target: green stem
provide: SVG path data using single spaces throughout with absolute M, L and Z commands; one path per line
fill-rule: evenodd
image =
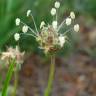
M 7 90 L 11 79 L 14 67 L 15 63 L 15 60 L 11 60 L 13 61 L 10 60 L 10 61 L 9 65 L 10 64 L 7 74 L 4 84 L 2 91 L 2 96 L 7 96 Z
M 18 83 L 18 69 L 16 67 L 16 70 L 14 72 L 14 78 L 15 76 L 14 81 L 14 90 L 12 96 L 16 96 L 16 94 Z
M 51 92 L 53 80 L 54 80 L 55 67 L 55 56 L 53 54 L 51 57 L 51 63 L 49 76 L 48 84 L 46 90 L 45 88 L 44 96 L 49 96 Z

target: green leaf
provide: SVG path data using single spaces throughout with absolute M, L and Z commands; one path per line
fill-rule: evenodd
M 12 61 L 9 68 L 6 78 L 4 84 L 2 91 L 2 96 L 7 96 L 7 90 L 11 79 L 14 67 L 15 61 L 16 60 L 12 60 Z

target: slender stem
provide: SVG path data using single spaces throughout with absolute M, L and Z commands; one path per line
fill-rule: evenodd
M 7 74 L 6 78 L 5 79 L 4 85 L 2 91 L 2 96 L 7 96 L 6 93 L 7 95 L 7 90 L 11 79 L 14 67 L 15 63 L 16 63 L 14 58 L 13 60 L 9 60 L 9 64 L 10 64 Z
M 36 38 L 38 37 L 32 34 L 26 33 L 20 33 L 20 35 L 26 35 L 31 36 L 35 38 Z
M 36 26 L 35 20 L 31 12 L 31 17 L 32 17 L 35 28 L 37 33 L 38 33 L 37 24 Z
M 58 10 L 57 8 L 56 16 L 56 20 L 58 23 Z
M 57 31 L 59 32 L 59 31 L 62 27 L 64 24 L 66 20 L 65 18 L 63 21 L 59 26 Z
M 17 67 L 14 73 L 14 78 L 15 76 L 14 83 L 14 91 L 12 96 L 16 96 L 16 94 L 18 83 L 18 70 Z
M 45 88 L 44 96 L 50 96 L 51 91 L 52 87 L 52 84 L 54 79 L 55 67 L 55 56 L 53 54 L 51 57 L 51 63 L 49 76 L 48 84 L 46 90 Z
M 70 29 L 64 32 L 63 35 L 65 35 L 73 29 L 74 28 L 70 28 Z
M 35 35 L 37 36 L 37 35 L 33 29 L 25 23 L 22 21 L 21 20 L 21 24 L 28 26 L 29 30 Z
M 65 23 L 66 21 L 66 19 L 64 19 L 61 23 L 58 28 L 58 33 L 59 31 Z M 66 17 L 69 18 L 71 16 Z

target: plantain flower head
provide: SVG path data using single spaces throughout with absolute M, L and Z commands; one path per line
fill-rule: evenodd
M 2 52 L 1 56 L 1 60 L 7 61 L 5 62 L 8 64 L 10 60 L 15 59 L 17 64 L 19 64 L 23 63 L 24 52 L 21 53 L 19 50 L 18 46 L 16 46 L 16 48 L 9 47 L 6 52 Z
M 47 23 L 46 24 L 43 20 L 40 24 L 40 28 L 37 28 L 36 23 L 32 14 L 31 10 L 28 10 L 27 13 L 27 17 L 30 16 L 32 17 L 35 29 L 34 31 L 32 28 L 22 21 L 19 23 L 23 26 L 22 29 L 23 34 L 22 32 L 22 34 L 31 36 L 35 38 L 39 45 L 39 48 L 43 50 L 44 50 L 45 53 L 52 53 L 56 52 L 62 48 L 66 42 L 67 41 L 66 38 L 68 32 L 76 31 L 77 33 L 79 30 L 79 26 L 78 24 L 74 25 L 73 22 L 73 21 L 75 18 L 75 13 L 73 11 L 69 13 L 69 16 L 64 19 L 60 24 L 58 21 L 58 11 L 60 6 L 60 2 L 56 1 L 53 8 L 52 8 L 50 12 L 52 16 L 53 19 L 53 17 L 56 19 L 52 20 L 51 24 Z M 18 34 L 14 34 L 16 35 L 14 36 L 16 41 L 18 40 L 20 36 Z M 61 30 L 64 26 L 68 27 L 66 28 L 65 29 L 69 28 L 67 29 L 69 30 L 65 30 L 62 34 Z M 31 33 L 28 32 L 31 31 Z

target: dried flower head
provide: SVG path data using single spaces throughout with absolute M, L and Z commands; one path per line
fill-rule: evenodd
M 7 64 L 9 64 L 9 61 L 13 59 L 15 59 L 17 64 L 19 64 L 23 63 L 23 60 L 24 52 L 21 53 L 19 50 L 18 46 L 16 46 L 16 48 L 9 47 L 6 52 L 2 52 L 1 59 L 2 60 L 6 61 Z
M 23 22 L 21 20 L 21 24 L 23 24 L 23 28 L 22 31 L 27 35 L 31 36 L 35 38 L 39 45 L 39 48 L 44 50 L 45 53 L 53 53 L 57 51 L 63 47 L 66 42 L 66 34 L 71 31 L 77 31 L 75 32 L 79 31 L 79 25 L 77 24 L 72 26 L 72 20 L 76 19 L 75 18 L 75 13 L 73 12 L 71 12 L 67 18 L 63 20 L 59 25 L 58 20 L 58 16 L 57 11 L 60 6 L 60 2 L 57 2 L 56 0 L 55 4 L 55 8 L 52 8 L 51 11 L 51 15 L 56 17 L 56 19 L 52 21 L 52 23 L 47 25 L 44 21 L 41 22 L 39 32 L 38 30 L 33 16 L 31 10 L 28 10 L 27 12 L 27 16 L 30 16 L 28 15 L 32 16 L 33 21 L 35 29 L 37 30 L 35 31 Z M 67 30 L 63 33 L 60 32 L 64 25 L 64 24 L 68 25 L 65 27 L 68 27 L 68 30 Z M 29 34 L 27 31 L 31 31 L 32 33 Z M 72 28 L 69 28 L 69 26 L 70 24 L 71 25 L 70 27 Z M 16 39 L 15 37 L 15 40 L 18 40 L 18 38 Z M 17 37 L 19 36 L 14 36 Z

